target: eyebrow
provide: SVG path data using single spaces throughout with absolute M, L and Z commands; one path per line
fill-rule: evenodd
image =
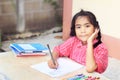
M 92 23 L 86 23 L 83 25 L 88 25 Z
M 81 26 L 81 24 L 75 24 L 75 26 Z M 86 23 L 83 25 L 88 25 L 92 23 Z

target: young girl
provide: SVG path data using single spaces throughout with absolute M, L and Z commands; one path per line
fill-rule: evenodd
M 87 73 L 88 72 L 92 72 L 96 71 L 100 73 L 104 72 L 107 67 L 108 63 L 108 51 L 103 43 L 102 44 L 101 37 L 100 28 L 95 16 L 92 12 L 82 10 L 79 12 L 73 17 L 71 26 L 71 30 L 70 35 L 71 37 L 62 44 L 59 45 L 54 48 L 53 53 L 53 57 L 55 61 L 55 66 L 52 61 L 53 60 L 49 60 L 48 62 L 48 66 L 51 68 L 56 68 L 60 65 L 59 64 L 57 61 L 58 58 L 61 57 L 68 57 L 73 60 L 81 64 L 86 66 Z

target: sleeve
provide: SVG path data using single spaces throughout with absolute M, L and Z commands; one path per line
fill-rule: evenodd
M 72 49 L 72 45 L 74 41 L 74 38 L 72 37 L 70 38 L 63 43 L 55 47 L 53 51 L 58 53 L 60 57 L 61 56 L 66 56 L 66 57 L 70 55 Z
M 96 53 L 95 56 L 96 61 L 97 65 L 97 67 L 96 71 L 100 73 L 103 73 L 106 69 L 108 65 L 108 51 L 105 47 L 104 44 L 99 44 L 101 45 L 98 45 L 96 50 L 95 53 Z

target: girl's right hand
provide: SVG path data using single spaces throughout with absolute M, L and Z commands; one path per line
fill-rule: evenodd
M 94 40 L 98 35 L 99 29 L 96 28 L 94 33 L 88 38 L 87 42 L 90 42 Z
M 55 66 L 52 60 L 50 59 L 48 62 L 48 66 L 53 69 L 57 69 L 58 67 L 58 63 L 56 59 L 55 61 Z

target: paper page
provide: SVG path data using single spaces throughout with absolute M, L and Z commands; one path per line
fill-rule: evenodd
M 50 69 L 48 66 L 47 62 L 43 62 L 38 64 L 32 65 L 31 67 L 39 71 L 48 75 L 52 77 L 57 77 L 62 76 L 70 72 L 72 72 L 83 67 L 83 65 L 81 65 L 67 58 L 59 58 L 58 61 L 59 65 L 57 69 Z

